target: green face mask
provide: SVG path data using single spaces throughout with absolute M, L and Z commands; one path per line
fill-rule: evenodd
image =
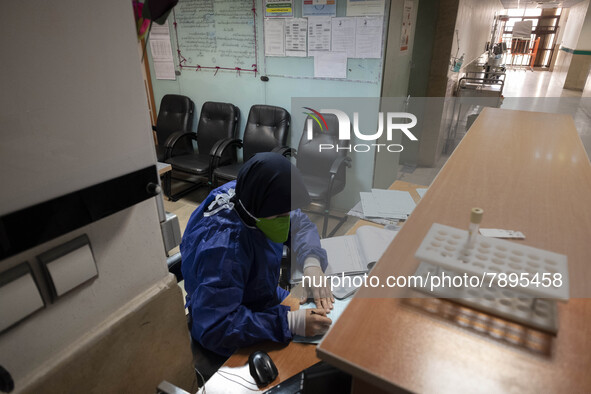
M 280 216 L 272 219 L 268 219 L 262 218 L 257 220 L 256 225 L 271 241 L 279 243 L 283 243 L 288 240 L 290 225 L 290 216 L 288 215 L 286 216 Z

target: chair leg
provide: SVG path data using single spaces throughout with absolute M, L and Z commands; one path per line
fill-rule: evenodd
M 323 216 L 324 216 L 323 226 L 322 233 L 322 238 L 326 238 L 326 233 L 328 222 L 329 216 L 329 211 L 325 209 Z
M 190 182 L 184 180 L 180 180 L 188 183 L 192 183 L 193 185 L 173 195 L 169 195 L 169 200 L 175 202 L 177 201 L 184 196 L 204 186 L 209 187 L 208 183 L 206 181 L 198 183 Z

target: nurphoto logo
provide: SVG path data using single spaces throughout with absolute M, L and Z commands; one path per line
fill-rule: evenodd
M 344 111 L 333 109 L 323 109 L 317 111 L 309 107 L 302 107 L 311 112 L 303 112 L 309 116 L 306 123 L 307 137 L 309 140 L 313 140 L 313 126 L 315 121 L 320 128 L 321 132 L 329 132 L 328 126 L 323 114 L 331 114 L 336 116 L 338 120 L 338 132 L 339 140 L 351 140 L 351 124 L 349 116 Z M 386 122 L 386 136 L 388 142 L 393 140 L 394 131 L 402 131 L 405 136 L 412 141 L 418 141 L 417 137 L 409 130 L 417 125 L 417 119 L 415 115 L 405 112 L 387 112 L 385 116 Z M 373 149 L 377 150 L 384 149 L 391 153 L 401 152 L 403 148 L 402 144 L 389 143 L 362 143 L 360 144 L 347 145 L 331 144 L 319 144 L 319 151 L 328 150 L 347 150 L 350 152 L 367 152 Z M 368 141 L 377 141 L 382 135 L 384 131 L 384 113 L 379 112 L 378 117 L 378 128 L 376 132 L 372 134 L 364 134 L 359 129 L 359 113 L 354 111 L 353 118 L 353 131 L 355 135 L 359 140 Z M 400 122 L 405 119 L 411 122 Z

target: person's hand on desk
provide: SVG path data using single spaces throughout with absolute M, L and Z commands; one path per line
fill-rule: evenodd
M 306 336 L 313 336 L 322 335 L 327 332 L 329 328 L 332 323 L 332 320 L 326 316 L 326 313 L 324 309 L 306 309 L 306 321 L 305 332 Z
M 323 309 L 298 309 L 300 310 L 288 312 L 288 322 L 289 328 L 293 335 L 297 335 L 310 337 L 324 334 L 329 328 L 332 323 L 332 320 L 326 316 L 326 311 Z
M 302 304 L 306 302 L 308 298 L 313 298 L 316 307 L 324 309 L 328 314 L 333 307 L 333 303 L 335 302 L 330 285 L 330 281 L 326 279 L 323 270 L 318 266 L 309 266 L 304 269 L 303 276 L 309 278 L 309 280 L 304 281 L 303 293 L 300 299 L 300 303 Z

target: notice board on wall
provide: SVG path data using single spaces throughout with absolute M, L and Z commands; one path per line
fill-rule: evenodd
M 256 44 L 255 1 L 248 0 L 180 0 L 174 11 L 173 17 L 174 23 L 174 34 L 176 39 L 179 58 L 179 67 L 184 68 L 209 68 L 248 71 L 257 71 Z

